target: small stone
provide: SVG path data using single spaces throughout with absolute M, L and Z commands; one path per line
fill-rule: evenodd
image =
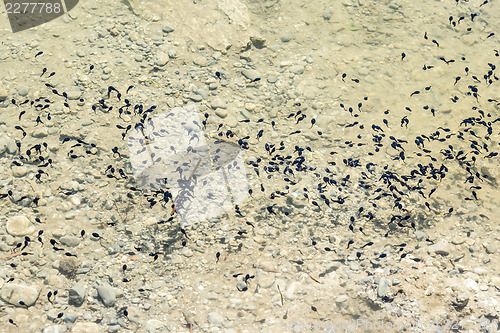
M 293 38 L 292 35 L 285 35 L 280 38 L 281 42 L 286 43 L 290 42 Z
M 221 117 L 219 118 L 223 118 L 227 117 L 228 114 L 227 111 L 221 108 L 217 108 L 215 112 L 217 116 Z
M 213 109 L 217 109 L 221 108 L 222 109 L 226 109 L 227 107 L 227 102 L 220 98 L 216 98 L 211 102 L 211 106 Z
M 468 295 L 464 294 L 461 294 L 457 296 L 456 297 L 452 302 L 453 307 L 458 311 L 461 311 L 468 303 L 469 299 Z
M 12 168 L 12 173 L 14 177 L 22 177 L 26 175 L 28 171 L 28 169 L 24 166 L 15 166 L 15 164 Z
M 255 70 L 251 69 L 245 69 L 241 71 L 242 75 L 246 78 L 250 80 L 254 80 L 260 77 L 260 73 Z
M 241 279 L 239 279 L 236 283 L 236 288 L 241 292 L 246 291 L 248 288 L 247 283 Z
M 398 279 L 393 279 L 392 284 L 394 286 L 399 284 L 402 282 Z
M 7 223 L 7 231 L 10 235 L 15 236 L 24 236 L 32 234 L 35 230 L 35 228 L 29 220 L 24 216 L 22 216 L 18 215 L 20 216 L 15 216 L 9 219 Z
M 162 30 L 165 33 L 170 33 L 174 31 L 175 29 L 169 24 L 167 23 L 163 25 Z
M 379 282 L 378 284 L 377 293 L 378 297 L 383 297 L 387 295 L 388 287 L 388 283 L 386 278 L 382 277 Z
M 0 101 L 3 101 L 8 98 L 9 94 L 7 88 L 3 87 L 0 86 Z
M 139 323 L 142 317 L 143 317 L 141 313 L 140 309 L 134 306 L 131 306 L 127 308 L 128 314 L 127 318 L 131 321 L 135 323 Z
M 102 301 L 105 306 L 110 307 L 114 305 L 116 300 L 116 290 L 107 283 L 103 284 L 98 286 L 97 289 L 98 294 Z
M 72 327 L 71 332 L 74 333 L 99 333 L 104 331 L 104 328 L 97 324 L 98 323 L 86 322 L 78 322 Z
M 32 134 L 32 137 L 37 138 L 42 138 L 47 137 L 49 133 L 47 127 L 42 127 L 34 130 Z
M 58 270 L 59 268 L 60 273 L 66 276 L 73 276 L 78 268 L 79 264 L 79 262 L 73 257 L 65 257 L 60 260 Z
M 428 246 L 427 251 L 430 253 L 434 253 L 440 255 L 445 256 L 449 255 L 450 251 L 450 247 L 449 243 L 445 242 L 446 241 L 442 241 Z
M 262 49 L 264 47 L 265 43 L 266 40 L 262 37 L 258 36 L 253 36 L 255 37 L 250 37 L 250 39 L 253 45 L 258 49 Z
M 23 301 L 27 306 L 31 306 L 35 303 L 37 299 L 40 291 L 35 288 L 24 285 L 12 283 L 9 283 L 4 286 L 0 292 L 0 296 L 4 301 L 8 303 L 17 306 L 21 306 L 18 301 Z
M 209 324 L 219 325 L 223 323 L 224 319 L 222 315 L 216 312 L 209 312 L 207 318 Z
M 162 328 L 164 325 L 161 321 L 154 319 L 152 319 L 147 321 L 144 327 L 146 333 L 156 333 L 157 330 Z
M 190 249 L 186 247 L 185 247 L 181 250 L 181 254 L 185 256 L 185 257 L 189 257 L 193 256 L 193 251 Z
M 79 88 L 75 87 L 72 87 L 72 88 L 66 90 L 67 96 L 68 99 L 72 100 L 76 100 L 80 98 L 82 94 L 82 92 Z
M 302 65 L 298 64 L 289 67 L 290 72 L 299 75 L 304 73 L 305 67 Z
M 67 328 L 66 325 L 52 325 L 48 326 L 42 330 L 42 333 L 60 333 L 67 332 Z
M 79 283 L 70 288 L 69 291 L 69 299 L 68 301 L 70 305 L 81 306 L 85 300 L 86 290 L 85 285 L 84 287 L 83 283 Z
M 486 243 L 486 242 L 482 244 L 485 249 L 486 253 L 490 254 L 494 254 L 495 253 L 497 249 L 496 246 L 490 243 Z
M 257 106 L 253 103 L 246 103 L 245 105 L 245 109 L 248 111 L 254 111 L 256 107 Z
M 273 75 L 269 75 L 267 78 L 267 80 L 269 83 L 273 83 L 277 82 L 278 79 L 277 76 Z
M 20 96 L 24 97 L 28 95 L 29 91 L 27 88 L 23 87 L 19 89 L 18 92 Z
M 168 54 L 162 53 L 158 55 L 154 62 L 155 65 L 160 67 L 166 65 L 168 63 L 169 59 L 169 58 Z
M 200 55 L 195 55 L 193 58 L 193 63 L 198 66 L 203 67 L 204 67 L 208 65 L 208 59 Z
M 60 238 L 61 243 L 67 246 L 71 247 L 75 247 L 79 245 L 80 243 L 80 237 L 72 236 L 65 236 Z

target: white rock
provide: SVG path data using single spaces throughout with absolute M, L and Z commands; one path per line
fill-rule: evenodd
M 224 322 L 224 317 L 220 314 L 216 312 L 210 312 L 207 317 L 208 323 L 217 325 L 222 324 L 223 320 Z
M 12 173 L 14 177 L 21 177 L 25 176 L 28 171 L 28 170 L 24 165 L 22 166 L 13 166 L 12 169 Z
M 86 322 L 77 322 L 72 328 L 71 332 L 74 333 L 98 333 L 102 332 L 104 328 L 97 324 L 98 323 Z
M 24 236 L 32 234 L 35 230 L 35 228 L 29 220 L 24 216 L 18 215 L 20 216 L 15 216 L 10 218 L 7 223 L 7 231 L 10 235 L 15 236 Z
M 28 306 L 32 306 L 36 301 L 40 292 L 35 288 L 19 284 L 9 283 L 4 286 L 0 292 L 0 297 L 6 302 L 13 305 L 17 306 L 21 306 L 18 302 L 22 301 Z

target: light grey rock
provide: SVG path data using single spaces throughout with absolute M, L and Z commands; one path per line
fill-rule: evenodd
M 175 30 L 170 24 L 166 23 L 165 23 L 162 28 L 162 31 L 165 33 L 170 33 L 175 31 Z
M 29 89 L 24 87 L 21 87 L 18 91 L 19 95 L 23 97 L 27 96 L 29 92 Z
M 12 172 L 13 176 L 18 178 L 22 177 L 26 175 L 28 171 L 28 169 L 27 167 L 23 165 L 24 166 L 14 166 L 16 165 L 12 166 Z
M 42 138 L 47 137 L 49 133 L 48 132 L 48 128 L 46 127 L 36 128 L 32 133 L 32 137 L 37 138 Z
M 201 55 L 195 55 L 193 58 L 193 63 L 198 66 L 203 67 L 204 67 L 208 65 L 208 59 L 205 57 Z
M 75 87 L 72 87 L 66 91 L 67 95 L 67 98 L 71 100 L 76 100 L 80 98 L 82 94 L 82 92 L 79 88 Z
M 248 288 L 247 283 L 241 279 L 239 279 L 236 284 L 236 288 L 241 292 L 246 291 Z
M 50 325 L 42 330 L 42 333 L 62 333 L 67 332 L 67 328 L 66 325 Z
M 252 43 L 257 49 L 261 49 L 264 48 L 266 40 L 263 37 L 259 36 L 252 36 L 254 37 L 250 37 L 250 39 Z
M 7 223 L 7 231 L 10 235 L 15 236 L 26 236 L 31 234 L 35 231 L 35 227 L 32 224 L 27 217 L 19 215 L 10 218 Z
M 116 300 L 116 290 L 107 283 L 103 284 L 98 286 L 97 289 L 98 294 L 102 301 L 105 306 L 110 307 L 114 305 Z
M 0 296 L 4 301 L 8 303 L 17 306 L 21 306 L 18 301 L 22 301 L 28 306 L 32 306 L 36 301 L 39 295 L 39 290 L 34 287 L 27 286 L 21 284 L 9 283 L 4 285 L 4 286 L 0 292 Z
M 7 88 L 5 87 L 0 86 L 0 101 L 3 101 L 9 97 L 9 93 Z
M 432 253 L 444 256 L 450 255 L 449 254 L 451 250 L 450 247 L 450 244 L 444 241 L 440 241 L 440 242 L 430 245 L 427 249 L 429 253 Z
M 86 293 L 86 289 L 83 283 L 79 283 L 70 288 L 69 291 L 69 303 L 70 305 L 81 306 L 85 300 Z
M 161 330 L 164 326 L 164 325 L 161 321 L 154 319 L 150 319 L 152 320 L 148 320 L 145 325 L 144 328 L 147 333 L 154 333 L 161 332 Z
M 181 254 L 186 257 L 190 257 L 193 256 L 193 251 L 190 249 L 186 247 L 185 247 L 181 250 Z
M 382 277 L 379 281 L 378 284 L 377 293 L 378 297 L 383 297 L 387 295 L 388 287 L 388 282 L 386 278 Z
M 290 72 L 299 75 L 304 73 L 305 67 L 303 65 L 297 64 L 298 65 L 293 65 L 289 67 Z
M 224 320 L 224 317 L 220 314 L 216 312 L 209 312 L 207 318 L 209 324 L 218 325 L 222 324 Z
M 281 42 L 286 43 L 290 42 L 293 38 L 293 36 L 291 35 L 285 35 L 280 38 Z
M 416 230 L 414 234 L 418 241 L 422 241 L 426 239 L 427 237 L 426 233 L 420 230 Z
M 242 75 L 246 78 L 250 80 L 254 80 L 257 78 L 261 77 L 258 71 L 257 71 L 253 69 L 245 69 L 241 71 Z
M 60 242 L 65 245 L 71 247 L 75 247 L 79 245 L 80 243 L 80 237 L 72 236 L 64 236 L 60 238 Z
M 143 316 L 140 309 L 135 306 L 128 306 L 127 309 L 128 314 L 127 318 L 131 321 L 135 323 L 139 323 L 143 317 Z
M 169 58 L 168 54 L 162 53 L 160 53 L 156 58 L 154 62 L 155 65 L 160 67 L 165 65 L 168 63 L 169 59 Z
M 225 109 L 227 108 L 227 104 L 226 101 L 220 98 L 216 98 L 211 102 L 211 106 L 213 109 L 217 109 L 220 108 Z
M 402 282 L 398 279 L 393 279 L 392 284 L 394 286 L 399 284 Z

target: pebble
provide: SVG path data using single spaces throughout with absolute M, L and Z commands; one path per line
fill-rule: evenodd
M 70 305 L 81 306 L 85 300 L 86 290 L 84 284 L 80 282 L 75 285 L 69 289 L 69 299 L 68 301 Z
M 32 137 L 37 138 L 42 138 L 47 137 L 49 133 L 47 127 L 42 127 L 34 130 L 32 134 Z
M 162 31 L 165 33 L 170 33 L 175 31 L 175 30 L 170 24 L 166 23 L 165 23 L 162 28 Z
M 65 236 L 60 238 L 61 243 L 67 246 L 71 247 L 75 247 L 79 245 L 80 243 L 80 237 L 72 236 Z
M 66 325 L 50 325 L 42 330 L 42 333 L 60 333 L 67 332 L 67 328 Z
M 154 62 L 155 65 L 160 67 L 166 65 L 168 63 L 169 59 L 169 58 L 168 54 L 162 53 L 158 55 Z
M 245 109 L 248 111 L 254 111 L 256 107 L 257 106 L 253 103 L 246 103 L 245 105 Z
M 207 318 L 208 323 L 216 325 L 219 325 L 223 323 L 224 319 L 224 317 L 220 314 L 216 312 L 209 312 Z
M 21 306 L 18 301 L 22 301 L 28 306 L 32 306 L 36 301 L 40 292 L 36 288 L 20 284 L 9 283 L 4 286 L 0 292 L 0 296 L 4 301 L 8 303 L 17 306 Z
M 298 65 L 293 65 L 289 67 L 289 70 L 290 72 L 298 75 L 303 74 L 305 67 L 303 65 L 297 64 Z
M 158 320 L 154 319 L 152 319 L 147 321 L 144 328 L 146 333 L 155 333 L 164 326 L 162 322 Z M 158 332 L 160 332 L 159 330 Z
M 195 55 L 193 58 L 193 63 L 198 66 L 203 67 L 207 66 L 208 64 L 208 60 L 207 58 L 200 55 Z
M 23 87 L 18 90 L 18 94 L 23 97 L 27 96 L 29 92 L 29 89 L 28 89 L 24 87 Z
M 134 306 L 127 307 L 128 315 L 127 317 L 131 322 L 138 323 L 140 322 L 142 317 L 141 310 L 138 308 Z
M 58 268 L 61 274 L 65 275 L 66 276 L 70 276 L 74 275 L 77 269 L 79 264 L 78 260 L 73 257 L 64 257 L 59 261 L 59 265 Z
M 450 251 L 450 244 L 444 241 L 440 241 L 440 242 L 428 246 L 427 251 L 430 253 L 432 253 L 440 255 L 445 256 L 449 255 Z
M 97 323 L 87 322 L 77 322 L 72 328 L 71 332 L 74 333 L 99 333 L 103 332 L 103 328 L 99 325 Z
M 211 107 L 214 109 L 225 109 L 227 108 L 227 104 L 226 101 L 220 98 L 215 98 L 211 103 Z
M 97 289 L 98 294 L 102 301 L 105 306 L 110 307 L 114 305 L 116 300 L 116 292 L 114 288 L 107 283 L 98 286 Z
M 72 87 L 66 90 L 66 91 L 68 99 L 72 100 L 76 100 L 80 98 L 82 94 L 82 92 L 79 88 L 75 87 Z
M 253 69 L 245 69 L 241 71 L 242 75 L 246 78 L 250 80 L 254 80 L 257 78 L 261 77 L 258 71 L 257 71 Z
M 227 117 L 228 113 L 227 111 L 221 108 L 217 108 L 215 112 L 217 116 L 221 117 L 219 118 L 223 118 Z
M 189 257 L 193 256 L 193 251 L 189 248 L 185 247 L 181 250 L 181 254 L 185 256 L 185 257 Z
M 497 250 L 496 246 L 494 244 L 488 243 L 486 243 L 486 242 L 482 244 L 485 249 L 486 253 L 490 254 L 494 254 Z
M 22 177 L 26 175 L 28 171 L 28 168 L 24 166 L 15 166 L 15 164 L 12 168 L 12 173 L 14 177 Z
M 7 88 L 3 87 L 0 87 L 0 101 L 3 101 L 8 98 L 9 94 Z
M 280 38 L 281 42 L 286 43 L 290 42 L 292 40 L 293 36 L 291 35 L 285 35 Z
M 377 293 L 378 297 L 383 297 L 387 295 L 388 287 L 388 282 L 386 278 L 382 277 L 379 281 L 378 284 Z
M 7 231 L 10 235 L 15 236 L 24 236 L 32 234 L 35 230 L 35 226 L 30 222 L 28 218 L 24 216 L 19 215 L 10 218 L 7 223 Z

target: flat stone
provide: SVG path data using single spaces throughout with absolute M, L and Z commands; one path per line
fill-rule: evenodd
M 27 217 L 19 215 L 20 216 L 15 216 L 10 218 L 7 223 L 7 231 L 10 235 L 15 236 L 24 236 L 32 234 L 35 230 L 35 226 L 31 223 Z
M 66 276 L 71 276 L 75 274 L 77 269 L 78 269 L 79 264 L 78 260 L 73 257 L 64 257 L 59 261 L 59 265 L 58 270 L 59 268 L 60 273 Z
M 289 67 L 290 72 L 291 72 L 298 75 L 303 74 L 305 67 L 302 65 L 294 65 Z
M 193 57 L 193 63 L 198 66 L 203 67 L 204 67 L 208 65 L 208 60 L 207 58 L 200 55 L 197 55 Z
M 73 87 L 66 91 L 67 95 L 67 98 L 71 100 L 75 100 L 79 99 L 82 94 L 82 92 L 79 88 Z
M 211 106 L 213 109 L 217 109 L 220 108 L 225 109 L 227 108 L 227 104 L 226 101 L 220 98 L 216 98 L 211 102 Z
M 428 247 L 427 249 L 429 253 L 434 253 L 440 255 L 445 256 L 449 255 L 450 251 L 450 247 L 449 243 L 445 242 L 446 241 L 442 241 L 437 243 L 436 243 L 429 246 Z
M 48 131 L 47 127 L 42 127 L 34 130 L 32 134 L 32 137 L 37 138 L 43 138 L 48 136 Z
M 24 97 L 28 95 L 29 91 L 30 90 L 24 87 L 23 87 L 19 89 L 18 92 L 20 96 Z
M 253 69 L 245 69 L 241 71 L 242 75 L 246 78 L 250 80 L 255 80 L 255 79 L 260 77 L 260 76 L 259 72 Z
M 66 325 L 50 325 L 42 330 L 42 333 L 62 333 L 67 332 L 67 328 Z
M 12 168 L 12 173 L 14 177 L 22 177 L 26 175 L 28 171 L 28 168 L 25 166 L 15 166 L 15 164 Z
M 193 251 L 190 249 L 186 247 L 185 247 L 181 250 L 181 254 L 185 256 L 185 257 L 189 257 L 193 256 Z
M 163 66 L 167 64 L 169 60 L 169 58 L 168 54 L 162 53 L 160 53 L 155 60 L 154 63 L 157 66 Z
M 131 321 L 135 323 L 139 323 L 143 317 L 143 316 L 140 309 L 134 306 L 131 306 L 127 308 L 128 314 L 127 318 Z
M 28 306 L 32 306 L 36 301 L 40 292 L 36 288 L 20 284 L 9 283 L 4 285 L 4 286 L 0 292 L 0 297 L 6 302 L 13 305 L 18 306 L 23 306 L 18 303 L 22 301 Z
M 9 94 L 8 89 L 4 87 L 0 87 L 0 101 L 2 101 L 8 98 L 9 96 Z
M 207 317 L 208 323 L 216 325 L 222 324 L 224 320 L 224 317 L 220 314 L 216 312 L 210 312 Z
M 110 307 L 114 305 L 116 300 L 116 290 L 107 283 L 103 284 L 98 286 L 97 289 L 98 294 L 102 301 L 105 306 Z
M 166 23 L 165 23 L 162 28 L 162 31 L 165 33 L 170 33 L 174 31 L 175 30 L 170 24 Z
M 161 321 L 154 319 L 152 319 L 147 321 L 144 328 L 147 333 L 156 333 L 156 331 L 164 327 L 164 325 Z M 160 331 L 158 331 L 158 332 L 162 332 Z
M 386 278 L 382 277 L 379 282 L 378 284 L 377 293 L 378 297 L 383 297 L 387 295 L 388 287 L 388 282 Z
M 83 283 L 78 283 L 69 289 L 69 299 L 68 301 L 70 305 L 81 306 L 85 300 L 86 290 L 86 289 Z
M 97 324 L 98 323 L 86 322 L 77 322 L 72 328 L 71 332 L 74 333 L 97 333 L 104 332 L 104 328 Z
M 80 243 L 80 237 L 72 236 L 63 236 L 65 237 L 61 237 L 60 242 L 65 245 L 71 247 L 75 247 L 79 245 Z

